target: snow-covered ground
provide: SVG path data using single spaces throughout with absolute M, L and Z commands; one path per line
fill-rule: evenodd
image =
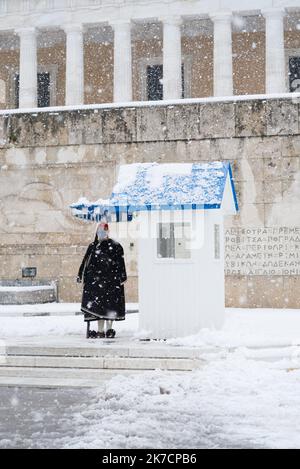
M 180 345 L 198 346 L 205 345 L 214 345 L 228 347 L 239 347 L 243 346 L 254 347 L 286 346 L 291 345 L 300 345 L 300 310 L 247 309 L 227 309 L 225 325 L 222 331 L 218 331 L 202 330 L 193 336 L 185 338 L 169 340 L 169 343 Z
M 77 308 L 77 305 L 68 304 L 63 306 L 54 303 L 43 308 L 50 311 L 51 316 L 25 317 L 8 316 L 2 316 L 0 320 L 0 339 L 16 337 L 53 336 L 76 336 L 80 335 L 84 337 L 86 328 L 82 315 L 75 315 L 76 311 L 80 311 L 80 307 Z M 130 337 L 137 331 L 138 323 L 138 314 L 128 314 L 126 321 L 122 321 L 114 325 L 120 336 L 126 336 Z M 18 313 L 22 312 L 22 309 L 26 310 L 26 314 L 37 313 L 41 313 L 43 305 L 28 305 L 20 307 Z M 4 308 L 2 305 L 1 309 L 3 314 Z M 96 323 L 94 323 L 91 328 L 94 328 Z M 57 316 L 55 316 L 55 309 Z
M 94 391 L 90 404 L 83 403 L 80 408 L 72 417 L 75 434 L 62 439 L 63 447 L 74 448 L 224 448 L 230 447 L 247 448 L 300 448 L 300 371 L 290 372 L 279 370 L 260 362 L 248 361 L 236 354 L 225 360 L 216 360 L 203 369 L 186 375 L 175 374 L 169 375 L 162 372 L 151 372 L 131 377 L 115 377 L 107 385 L 105 390 Z
M 235 352 L 225 360 L 218 359 L 200 370 L 185 374 L 156 371 L 127 377 L 115 376 L 104 388 L 91 390 L 63 389 L 59 390 L 21 389 L 0 389 L 0 448 L 18 447 L 35 448 L 103 448 L 107 449 L 166 448 L 300 448 L 300 371 L 277 370 L 273 365 L 255 361 L 249 361 Z M 46 392 L 46 396 L 41 401 L 41 394 Z
M 62 428 L 61 433 L 57 430 L 50 439 L 47 431 L 35 431 L 26 439 L 26 445 L 34 447 L 93 448 L 225 448 L 229 447 L 248 448 L 300 448 L 300 364 L 298 355 L 285 364 L 282 354 L 283 350 L 296 350 L 300 342 L 300 310 L 238 310 L 228 309 L 226 313 L 226 323 L 223 331 L 201 331 L 193 337 L 169 340 L 169 344 L 175 346 L 188 345 L 216 351 L 202 369 L 184 374 L 175 372 L 154 371 L 126 376 L 116 376 L 101 389 L 84 390 L 85 399 L 77 400 L 76 406 L 63 413 L 63 427 L 60 420 L 61 408 L 57 415 L 57 429 Z M 56 316 L 41 318 L 0 318 L 0 338 L 42 335 L 46 342 L 48 336 L 65 336 L 68 341 L 79 334 L 84 335 L 85 328 L 81 317 L 71 316 Z M 138 337 L 138 314 L 130 314 L 126 321 L 116 325 L 118 336 L 135 341 Z M 36 416 L 40 428 L 47 429 L 47 425 L 53 425 L 53 417 L 36 405 L 33 394 L 32 426 L 37 425 Z M 245 350 L 269 349 L 280 351 L 270 360 L 258 360 L 246 354 Z M 9 399 L 0 405 L 7 413 L 7 401 L 14 413 L 23 406 L 22 400 L 15 399 L 13 393 L 8 392 Z M 0 447 L 13 446 L 13 435 L 9 435 L 10 441 L 4 442 L 0 420 Z M 60 390 L 68 394 L 69 401 L 72 391 Z
M 300 345 L 300 310 L 244 309 L 227 309 L 224 328 L 220 331 L 203 330 L 190 337 L 171 339 L 167 342 L 173 345 L 202 346 L 209 345 L 221 347 L 268 347 Z M 8 315 L 1 317 L 0 326 L 0 338 L 42 336 L 56 335 L 60 336 L 71 335 L 82 335 L 86 332 L 82 316 L 74 316 L 75 312 L 81 310 L 78 304 L 59 304 L 53 303 L 49 305 L 7 306 L 1 306 L 0 311 L 2 316 L 6 310 Z M 138 314 L 128 314 L 126 320 L 115 324 L 119 336 L 136 339 L 140 335 L 138 331 Z M 51 317 L 15 317 L 9 315 L 16 311 L 17 307 L 19 313 L 26 310 L 26 314 L 41 312 L 43 309 L 51 312 Z M 139 305 L 129 304 L 130 308 L 134 309 Z M 63 313 L 71 314 L 65 317 Z

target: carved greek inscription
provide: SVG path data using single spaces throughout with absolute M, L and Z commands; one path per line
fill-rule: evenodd
M 225 231 L 225 271 L 226 275 L 245 275 L 249 276 L 253 275 L 270 276 L 296 276 L 300 275 L 300 227 L 279 227 L 257 228 L 230 228 Z

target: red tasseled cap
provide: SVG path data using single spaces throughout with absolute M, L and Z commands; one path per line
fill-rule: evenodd
M 101 223 L 98 225 L 98 229 L 100 227 L 107 231 L 109 230 L 109 226 L 108 223 L 103 223 L 105 222 Z

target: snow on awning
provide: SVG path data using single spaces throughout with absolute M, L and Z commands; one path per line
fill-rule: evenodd
M 83 198 L 71 206 L 74 215 L 80 218 L 97 221 L 105 218 L 109 221 L 131 220 L 134 212 L 160 210 L 221 209 L 227 178 L 230 177 L 230 185 L 236 209 L 238 210 L 237 200 L 232 175 L 230 163 L 216 162 L 207 163 L 177 164 L 140 163 L 120 166 L 118 179 L 109 200 L 99 200 L 95 202 L 90 202 Z

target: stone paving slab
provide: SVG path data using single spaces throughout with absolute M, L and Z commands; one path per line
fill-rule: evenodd
M 25 387 L 32 388 L 85 388 L 104 387 L 109 380 L 116 376 L 130 376 L 141 372 L 141 370 L 105 370 L 105 372 L 99 373 L 91 378 L 83 375 L 74 377 L 64 375 L 62 376 L 45 376 L 33 373 L 29 373 L 25 376 L 16 376 L 12 374 L 7 374 L 3 376 L 0 376 L 0 388 L 6 387 L 21 388 Z M 187 372 L 180 372 L 177 373 L 183 373 L 183 377 Z M 175 373 L 169 371 L 165 373 Z
M 141 370 L 153 370 L 157 369 L 170 370 L 181 370 L 186 371 L 200 368 L 204 362 L 198 359 L 164 358 L 125 358 L 115 357 L 105 358 L 101 357 L 97 358 L 84 357 L 49 357 L 45 356 L 41 357 L 37 356 L 6 356 L 0 362 L 0 374 L 8 367 L 12 367 L 16 370 L 24 370 L 33 368 L 54 369 L 63 369 L 67 370 L 71 369 L 100 370 L 130 370 L 134 369 Z
M 102 380 L 98 382 L 94 380 L 72 379 L 57 379 L 53 378 L 15 377 L 14 376 L 8 377 L 0 377 L 0 387 L 5 388 L 9 387 L 16 388 L 20 387 L 21 388 L 25 387 L 29 388 L 86 388 L 99 387 L 104 385 L 105 381 Z
M 0 371 L 1 367 L 28 368 L 32 367 L 49 368 L 67 368 L 90 369 L 104 369 L 104 359 L 101 357 L 94 358 L 88 357 L 68 357 L 38 356 L 5 356 L 0 362 Z
M 10 367 L 0 367 L 0 377 L 33 378 L 69 379 L 76 379 L 100 381 L 106 380 L 112 378 L 113 376 L 127 374 L 136 371 L 134 370 L 115 370 L 93 369 L 59 368 L 42 368 L 36 367 L 32 368 Z
M 5 354 L 9 356 L 51 356 L 74 357 L 112 357 L 135 358 L 162 358 L 201 359 L 203 355 L 211 350 L 211 347 L 200 348 L 196 347 L 176 346 L 171 345 L 163 341 L 140 341 L 124 337 L 113 340 L 106 339 L 102 340 L 88 340 L 80 336 L 75 336 L 60 337 L 51 336 L 45 337 L 36 337 L 8 339 L 3 342 L 2 347 Z
M 85 387 L 98 386 L 111 378 L 120 374 L 135 373 L 160 369 L 169 372 L 181 372 L 186 373 L 201 367 L 206 363 L 203 349 L 180 346 L 173 346 L 163 341 L 142 341 L 128 337 L 119 337 L 114 340 L 88 340 L 81 336 L 75 336 L 21 337 L 11 338 L 2 342 L 0 358 L 0 385 L 31 386 L 54 387 L 64 386 Z

